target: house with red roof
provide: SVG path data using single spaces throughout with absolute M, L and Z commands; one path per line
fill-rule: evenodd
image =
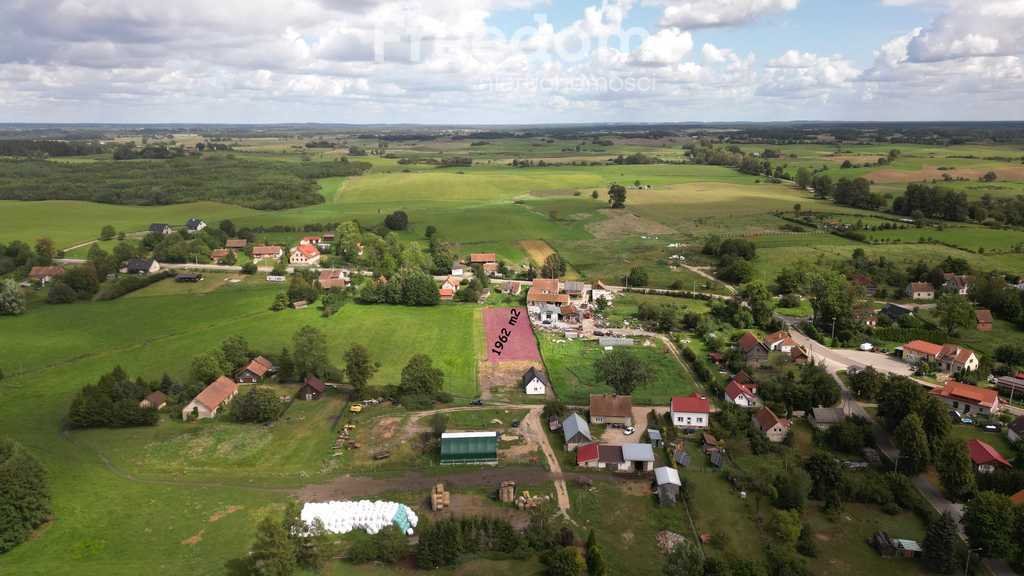
M 319 400 L 323 395 L 326 389 L 326 384 L 321 380 L 313 376 L 307 376 L 302 387 L 299 389 L 298 396 L 301 399 L 308 401 Z
M 474 253 L 470 255 L 470 265 L 480 265 L 484 272 L 489 276 L 497 273 L 499 267 L 495 253 Z
M 771 351 L 776 351 L 790 354 L 793 349 L 799 347 L 798 343 L 792 338 L 788 331 L 780 331 L 767 335 L 763 341 L 764 345 Z
M 941 349 L 937 359 L 940 364 L 943 371 L 951 373 L 966 372 L 972 372 L 977 370 L 980 364 L 980 361 L 976 353 L 969 349 L 952 344 L 945 344 Z
M 448 287 L 441 287 L 439 290 L 439 296 L 442 301 L 454 301 L 455 291 Z
M 772 443 L 781 443 L 789 432 L 791 427 L 791 422 L 787 419 L 780 419 L 767 407 L 762 407 L 752 418 L 752 424 L 765 434 Z
M 995 471 L 998 467 L 1007 468 L 1011 467 L 1010 463 L 994 448 L 986 442 L 976 439 L 972 439 L 967 442 L 968 450 L 972 462 L 979 473 L 990 473 Z
M 979 309 L 975 311 L 976 321 L 976 330 L 983 332 L 988 332 L 992 331 L 993 325 L 993 317 L 991 311 L 987 309 Z
M 991 415 L 999 412 L 1001 408 L 998 393 L 996 389 L 984 388 L 951 380 L 942 387 L 931 389 L 930 394 L 940 399 L 952 409 L 957 411 L 964 415 L 972 414 Z
M 757 385 L 744 370 L 731 379 L 725 390 L 725 399 L 738 406 L 746 408 L 752 408 L 760 405 L 760 401 L 757 395 Z
M 675 427 L 688 430 L 707 429 L 710 423 L 710 403 L 706 397 L 696 393 L 686 396 L 678 396 L 671 399 L 670 409 L 672 422 Z
M 269 374 L 274 371 L 274 367 L 271 361 L 262 356 L 257 356 L 235 374 L 235 381 L 240 384 L 255 384 L 260 382 Z
M 220 408 L 234 398 L 238 391 L 238 384 L 225 376 L 221 376 L 206 387 L 190 402 L 182 410 L 182 419 L 186 421 L 193 419 L 210 419 L 216 416 Z
M 906 289 L 906 295 L 913 300 L 933 300 L 935 296 L 935 288 L 931 283 L 925 282 L 911 282 Z
M 41 285 L 44 286 L 56 278 L 60 277 L 65 273 L 65 269 L 60 266 L 33 266 L 28 275 L 28 279 Z
M 315 266 L 319 264 L 321 255 L 316 246 L 308 244 L 301 244 L 292 249 L 289 259 L 289 262 L 294 265 Z
M 903 360 L 911 364 L 919 364 L 925 362 L 935 362 L 942 351 L 942 346 L 937 344 L 921 340 L 914 340 L 905 344 L 901 347 Z
M 745 332 L 737 341 L 736 346 L 745 359 L 746 364 L 754 367 L 758 367 L 767 362 L 770 349 L 751 332 Z
M 252 260 L 275 259 L 280 259 L 284 253 L 282 246 L 270 245 L 269 246 L 263 245 L 257 245 L 252 248 Z

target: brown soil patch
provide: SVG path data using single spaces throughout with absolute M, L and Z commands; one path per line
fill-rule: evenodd
M 531 261 L 538 265 L 542 265 L 548 256 L 555 253 L 554 249 L 544 240 L 522 240 L 519 244 L 527 254 Z
M 638 496 L 651 496 L 651 485 L 649 481 L 637 480 L 630 480 L 623 483 L 621 487 L 622 491 L 629 495 Z
M 228 508 L 222 511 L 215 512 L 208 520 L 209 523 L 213 523 L 218 521 L 224 517 L 231 514 L 244 509 L 240 506 L 229 506 Z
M 181 541 L 181 545 L 186 545 L 193 546 L 197 544 L 202 540 L 205 530 L 204 528 L 197 533 L 190 537 L 186 539 Z
M 820 541 L 825 542 L 830 542 L 832 539 L 831 535 L 830 535 L 823 533 L 815 533 L 815 538 Z
M 626 544 L 630 544 L 632 543 L 634 539 L 634 535 L 632 531 L 627 531 L 622 534 L 622 538 L 623 540 Z
M 385 417 L 378 420 L 375 426 L 373 437 L 383 440 L 391 440 L 395 435 L 401 420 L 400 418 L 394 417 Z
M 868 174 L 867 178 L 877 183 L 901 183 L 937 180 L 943 180 L 943 174 L 948 174 L 954 178 L 967 178 L 971 180 L 977 180 L 991 169 L 981 168 L 967 168 L 945 171 L 939 170 L 937 166 L 928 166 L 922 169 L 914 171 L 906 171 L 891 169 L 879 170 Z M 1024 166 L 1005 166 L 990 170 L 996 173 L 1000 180 L 1024 180 Z M 951 165 L 956 166 L 951 160 Z
M 676 233 L 673 229 L 654 221 L 641 218 L 625 210 L 608 210 L 601 212 L 607 216 L 604 220 L 586 226 L 587 230 L 598 239 L 620 238 L 624 235 L 634 234 L 667 235 Z

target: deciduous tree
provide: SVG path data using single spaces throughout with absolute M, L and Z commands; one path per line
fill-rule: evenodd
M 595 368 L 598 379 L 608 385 L 619 394 L 630 395 L 636 387 L 645 383 L 652 377 L 649 365 L 640 360 L 633 352 L 620 348 L 616 348 L 600 357 L 595 363 Z
M 610 207 L 614 209 L 620 209 L 625 207 L 627 192 L 626 188 L 624 186 L 617 184 L 613 184 L 609 189 L 608 194 Z
M 954 501 L 964 501 L 973 496 L 977 488 L 972 462 L 965 444 L 957 438 L 946 438 L 937 444 L 935 463 L 943 489 L 947 496 Z

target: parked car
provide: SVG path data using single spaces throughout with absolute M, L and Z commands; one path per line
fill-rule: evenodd
M 515 420 L 511 422 L 511 426 L 514 428 L 519 428 L 521 421 L 519 420 Z
M 870 342 L 865 342 L 860 345 L 859 349 L 862 351 L 868 352 L 873 351 L 874 347 L 873 344 L 869 343 Z
M 482 399 L 478 398 L 473 400 L 470 403 L 471 406 L 481 406 L 484 404 L 483 403 Z
M 972 418 L 968 417 L 964 417 L 960 419 L 961 424 L 969 425 L 973 425 L 976 421 Z
M 629 436 L 635 433 L 636 429 L 636 428 L 632 426 L 628 426 L 630 427 L 625 428 L 624 433 L 625 436 Z
M 998 425 L 994 424 L 987 424 L 983 426 L 983 429 L 990 432 L 997 432 L 1001 429 Z

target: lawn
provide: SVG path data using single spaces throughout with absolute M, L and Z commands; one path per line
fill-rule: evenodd
M 979 226 L 951 225 L 940 228 L 910 228 L 895 230 L 885 230 L 871 231 L 866 234 L 870 239 L 885 242 L 916 243 L 942 243 L 974 252 L 1011 252 L 1024 246 L 1024 231 L 1011 229 L 996 229 Z
M 457 411 L 446 414 L 448 430 L 474 431 L 491 430 L 505 430 L 511 427 L 512 422 L 521 421 L 526 417 L 528 410 L 509 410 L 496 408 L 496 409 Z M 496 424 L 494 420 L 499 420 L 502 424 Z
M 707 314 L 710 308 L 707 301 L 656 295 L 650 295 L 634 293 L 626 293 L 618 296 L 604 314 L 606 320 L 620 326 L 624 320 L 634 323 L 640 305 L 644 303 L 656 305 L 666 304 L 700 314 Z
M 866 542 L 876 531 L 885 531 L 893 537 L 911 539 L 921 542 L 924 536 L 925 528 L 919 519 L 910 512 L 888 515 L 873 506 L 847 503 L 837 519 L 828 517 L 821 513 L 819 503 L 811 503 L 804 512 L 804 518 L 814 530 L 819 555 L 809 563 L 811 573 L 841 576 L 871 574 L 877 575 L 888 574 L 913 575 L 928 573 L 918 561 L 906 559 L 888 559 L 880 557 Z
M 540 334 L 539 339 L 542 356 L 556 394 L 564 403 L 587 405 L 590 394 L 612 393 L 611 387 L 597 380 L 593 363 L 605 353 L 595 341 L 565 341 L 546 334 Z M 658 405 L 667 404 L 672 396 L 689 394 L 696 390 L 696 385 L 689 373 L 685 371 L 659 341 L 654 341 L 654 345 L 647 347 L 638 345 L 629 349 L 651 368 L 653 375 L 651 381 L 636 388 L 633 393 L 633 400 L 635 405 Z

